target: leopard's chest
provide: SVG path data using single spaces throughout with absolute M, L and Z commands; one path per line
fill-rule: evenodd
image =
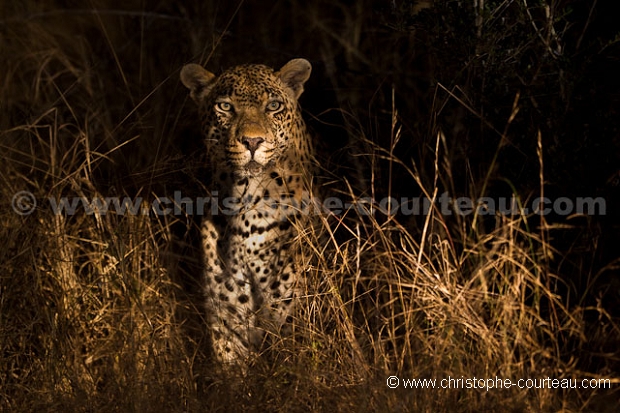
M 286 266 L 291 243 L 296 234 L 294 221 L 302 211 L 302 203 L 296 194 L 303 194 L 303 189 L 287 185 L 286 179 L 275 174 L 267 179 L 254 181 L 243 179 L 230 185 L 230 180 L 220 185 L 229 185 L 230 191 L 222 192 L 226 195 L 220 201 L 222 207 L 218 216 L 208 217 L 204 227 L 212 227 L 212 230 L 203 230 L 204 242 L 209 245 L 209 249 L 217 249 L 217 254 L 212 255 L 213 265 L 235 274 L 244 274 L 244 277 L 259 280 L 275 276 Z

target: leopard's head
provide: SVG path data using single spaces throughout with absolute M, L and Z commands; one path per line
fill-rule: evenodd
M 190 91 L 190 96 L 198 105 L 210 163 L 222 165 L 223 161 L 236 175 L 242 177 L 252 177 L 259 176 L 270 168 L 276 166 L 286 153 L 298 145 L 303 126 L 297 100 L 304 90 L 303 86 L 310 76 L 311 66 L 306 59 L 293 59 L 277 71 L 263 65 L 244 65 L 234 67 L 217 76 L 196 64 L 188 64 L 181 70 L 181 81 Z

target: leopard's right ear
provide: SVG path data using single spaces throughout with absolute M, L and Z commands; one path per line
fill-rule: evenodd
M 191 98 L 198 104 L 202 99 L 208 93 L 212 86 L 213 80 L 215 79 L 215 75 L 197 64 L 191 63 L 183 67 L 180 73 L 180 78 L 183 85 L 189 89 Z

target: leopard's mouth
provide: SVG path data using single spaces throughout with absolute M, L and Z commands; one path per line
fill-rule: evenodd
M 260 174 L 263 170 L 264 168 L 265 167 L 254 160 L 250 160 L 245 166 L 245 170 L 247 171 L 249 175 L 255 176 Z

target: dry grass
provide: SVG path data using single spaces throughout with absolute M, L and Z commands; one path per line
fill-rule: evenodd
M 199 259 L 195 217 L 147 214 L 54 214 L 48 200 L 64 197 L 142 197 L 147 201 L 181 190 L 184 196 L 202 196 L 200 144 L 195 138 L 189 105 L 178 81 L 178 70 L 187 60 L 208 61 L 211 68 L 259 60 L 277 65 L 298 54 L 320 63 L 302 101 L 316 129 L 330 137 L 333 167 L 323 171 L 325 187 L 368 208 L 366 197 L 440 197 L 443 192 L 475 198 L 507 193 L 497 182 L 509 182 L 509 192 L 523 199 L 565 189 L 556 177 L 573 155 L 557 143 L 559 135 L 572 145 L 577 139 L 555 128 L 579 106 L 580 73 L 565 69 L 555 84 L 566 96 L 539 93 L 556 64 L 559 45 L 575 47 L 566 67 L 575 63 L 592 37 L 586 24 L 552 1 L 526 7 L 526 1 L 491 2 L 481 9 L 446 1 L 420 13 L 405 2 L 380 7 L 278 2 L 268 11 L 243 3 L 230 6 L 205 2 L 180 6 L 131 4 L 116 9 L 104 0 L 64 9 L 52 1 L 0 5 L 0 177 L 1 183 L 0 316 L 0 411 L 24 411 L 448 411 L 614 411 L 617 407 L 620 327 L 617 310 L 618 255 L 608 247 L 592 248 L 600 238 L 595 232 L 608 224 L 594 217 L 563 219 L 524 215 L 444 214 L 436 202 L 427 215 L 360 214 L 362 208 L 338 215 L 322 214 L 315 229 L 302 228 L 300 238 L 308 283 L 296 316 L 294 337 L 272 337 L 272 348 L 256 360 L 248 378 L 225 375 L 211 364 L 199 295 Z M 604 378 L 613 380 L 612 390 L 534 389 L 388 389 L 386 379 L 391 375 L 407 378 Z M 35 195 L 37 207 L 31 215 L 17 215 L 11 205 L 14 194 L 25 189 Z M 604 57 L 616 46 L 610 40 L 587 57 Z M 591 113 L 588 121 L 614 115 L 609 105 Z M 516 175 L 514 153 L 524 158 L 529 170 Z M 556 111 L 556 121 L 540 118 L 540 107 Z M 291 15 L 308 26 L 290 30 Z M 582 176 L 584 164 L 575 164 L 576 175 Z

